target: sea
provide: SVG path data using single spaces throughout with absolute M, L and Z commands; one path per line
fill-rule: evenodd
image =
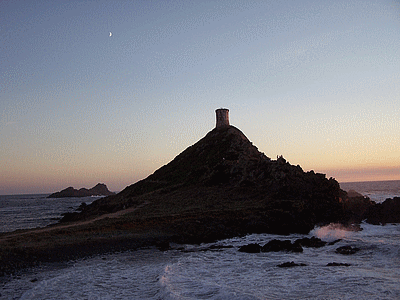
M 336 224 L 315 228 L 307 235 L 294 234 L 288 235 L 255 234 L 223 240 L 211 244 L 191 245 L 172 245 L 172 249 L 164 252 L 151 248 L 92 256 L 82 259 L 61 263 L 48 264 L 0 277 L 0 299 L 244 299 L 400 299 L 400 224 L 388 224 L 384 226 L 361 223 L 362 231 L 352 231 Z M 91 203 L 95 198 L 77 198 L 49 199 L 44 195 L 16 195 L 12 196 L 0 196 L 0 232 L 6 232 L 22 229 L 46 226 L 55 222 L 60 218 L 62 213 L 76 210 L 82 202 Z M 240 246 L 252 243 L 263 245 L 273 239 L 293 241 L 304 237 L 318 237 L 327 242 L 337 242 L 320 248 L 305 248 L 302 253 L 273 252 L 265 253 L 245 253 L 237 251 Z M 347 190 L 353 189 L 379 203 L 388 198 L 400 196 L 400 181 L 341 183 L 342 189 Z M 350 255 L 339 254 L 334 251 L 341 246 L 352 246 L 361 249 L 354 254 Z M 287 268 L 277 267 L 286 261 L 304 265 Z M 343 264 L 338 266 L 327 266 L 331 263 Z

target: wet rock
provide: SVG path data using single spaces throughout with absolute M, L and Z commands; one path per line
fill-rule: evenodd
M 277 240 L 275 239 L 270 241 L 261 248 L 262 253 L 263 252 L 278 252 L 282 251 L 291 252 L 303 252 L 301 245 L 297 244 L 292 244 L 290 240 Z
M 260 253 L 262 248 L 259 244 L 253 243 L 251 244 L 245 245 L 240 247 L 239 250 L 240 252 L 251 253 Z
M 343 205 L 345 212 L 345 218 L 343 218 L 349 222 L 353 222 L 358 223 L 365 219 L 364 215 L 370 208 L 374 207 L 376 203 L 369 198 L 362 195 L 350 189 L 347 194 L 347 195 L 343 200 Z
M 314 237 L 310 237 L 312 238 L 307 238 L 297 239 L 294 244 L 298 244 L 304 247 L 320 248 L 321 247 L 325 246 L 327 243 L 318 238 Z
M 171 249 L 170 244 L 168 241 L 163 241 L 156 243 L 155 247 L 156 246 L 158 250 L 163 251 L 167 251 Z
M 339 254 L 348 255 L 354 254 L 355 253 L 359 251 L 360 249 L 356 247 L 352 246 L 343 246 L 338 248 L 337 248 L 335 252 Z
M 271 252 L 288 251 L 292 246 L 291 241 L 289 240 L 277 240 L 275 239 L 270 241 L 262 247 L 262 251 L 265 252 Z
M 391 199 L 386 199 L 383 203 L 374 205 L 367 210 L 362 218 L 366 219 L 366 222 L 375 225 L 380 225 L 380 224 L 384 225 L 387 223 L 400 223 L 400 197 L 395 197 Z
M 307 266 L 306 264 L 302 263 L 294 263 L 292 260 L 291 262 L 287 262 L 277 265 L 277 267 L 283 268 L 287 268 L 299 266 Z
M 343 263 L 331 262 L 333 263 L 328 263 L 327 266 L 350 266 L 352 265 L 347 263 Z
M 289 251 L 294 252 L 300 253 L 303 252 L 303 249 L 301 245 L 299 244 L 293 243 L 292 246 L 291 250 Z

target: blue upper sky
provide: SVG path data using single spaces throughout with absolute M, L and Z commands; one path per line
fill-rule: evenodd
M 291 163 L 335 177 L 339 181 L 400 179 L 400 3 L 396 1 L 353 0 L 337 1 L 237 1 L 233 0 L 191 1 L 0 1 L 0 194 L 50 192 L 70 186 L 89 187 L 101 181 L 116 191 L 147 176 L 201 138 L 215 126 L 215 108 L 229 107 L 231 123 L 240 129 L 259 149 L 272 159 L 281 154 Z

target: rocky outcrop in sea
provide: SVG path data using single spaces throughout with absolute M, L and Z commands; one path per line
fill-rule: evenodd
M 389 198 L 381 203 L 377 203 L 362 195 L 354 191 L 350 191 L 347 195 L 343 200 L 345 214 L 342 219 L 348 222 L 359 223 L 363 221 L 375 225 L 384 225 L 388 223 L 400 223 L 400 197 Z
M 367 209 L 363 215 L 363 217 L 368 223 L 376 225 L 384 225 L 388 223 L 400 223 L 400 197 L 395 197 L 387 199 L 382 203 L 377 204 L 372 206 Z
M 107 186 L 105 184 L 99 183 L 97 185 L 90 189 L 82 188 L 78 190 L 72 187 L 69 187 L 59 192 L 56 192 L 48 196 L 47 198 L 59 198 L 74 197 L 78 197 L 99 196 L 105 196 L 114 195 L 115 193 L 108 190 Z

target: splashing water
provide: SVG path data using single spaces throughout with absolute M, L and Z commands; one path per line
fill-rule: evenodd
M 359 227 L 355 225 L 346 226 L 342 224 L 334 223 L 329 224 L 329 225 L 321 227 L 317 227 L 310 233 L 315 236 L 316 236 L 321 239 L 328 242 L 331 242 L 338 239 L 342 239 L 349 238 L 353 236 L 355 232 L 360 231 Z

